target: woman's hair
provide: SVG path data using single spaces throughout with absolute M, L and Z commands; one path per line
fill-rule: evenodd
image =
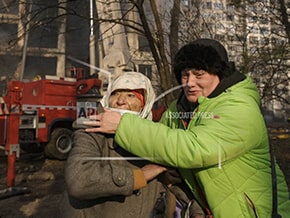
M 207 71 L 208 73 L 218 75 L 220 79 L 228 76 L 232 73 L 230 68 L 226 51 L 222 45 L 218 42 L 214 40 L 208 39 L 200 39 L 191 43 L 184 45 L 177 53 L 174 59 L 173 67 L 176 78 L 179 83 L 181 83 L 181 72 L 186 69 L 190 69 L 201 70 Z

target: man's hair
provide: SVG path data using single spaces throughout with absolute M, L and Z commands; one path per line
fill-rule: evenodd
M 218 75 L 220 79 L 228 76 L 232 73 L 229 68 L 229 64 L 227 58 L 227 54 L 223 46 L 221 45 L 225 53 L 222 53 L 212 45 L 207 43 L 207 44 L 202 41 L 200 44 L 198 40 L 191 43 L 184 45 L 177 53 L 174 59 L 173 67 L 176 78 L 179 83 L 181 83 L 181 72 L 186 69 L 190 69 L 201 70 L 207 71 L 208 73 Z M 215 42 L 217 41 L 211 40 L 207 40 Z

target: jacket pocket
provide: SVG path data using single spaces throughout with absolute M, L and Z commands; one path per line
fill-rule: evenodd
M 247 210 L 247 211 L 250 216 L 250 217 L 257 218 L 258 218 L 258 216 L 255 205 L 253 201 L 247 194 L 248 193 L 244 193 L 245 199 L 245 203 Z

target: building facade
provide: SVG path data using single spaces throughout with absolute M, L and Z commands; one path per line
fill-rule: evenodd
M 44 1 L 46 0 L 20 1 L 6 0 L 0 2 L 0 61 L 1 67 L 0 76 L 8 76 L 17 79 L 31 79 L 37 75 L 50 75 L 69 76 L 71 67 L 83 67 L 91 74 L 90 63 L 114 75 L 124 70 L 134 70 L 144 73 L 151 79 L 158 94 L 159 77 L 149 44 L 143 32 L 139 14 L 129 1 L 116 1 L 80 0 L 74 1 L 58 0 Z M 179 43 L 181 45 L 197 38 L 204 37 L 217 39 L 224 44 L 229 53 L 230 60 L 234 62 L 239 70 L 250 75 L 255 81 L 260 90 L 264 111 L 274 113 L 270 116 L 283 119 L 289 116 L 289 98 L 290 94 L 289 69 L 289 45 L 283 26 L 280 21 L 280 9 L 275 0 L 250 1 L 242 0 L 181 0 L 180 20 L 178 33 Z M 174 0 L 157 0 L 156 4 L 162 23 L 163 32 L 165 39 L 165 48 L 169 47 L 169 29 L 172 9 Z M 149 1 L 144 1 L 143 9 L 152 32 L 158 37 L 159 31 L 155 25 L 154 18 Z M 290 1 L 286 0 L 286 7 L 290 14 Z M 167 56 L 170 63 L 169 51 Z M 103 75 L 105 81 L 107 75 Z
M 290 58 L 289 54 L 290 46 L 285 32 L 285 28 L 281 22 L 281 9 L 278 1 L 270 0 L 255 1 L 235 0 L 207 0 L 203 1 L 197 0 L 183 0 L 183 19 L 181 23 L 182 31 L 183 35 L 182 39 L 188 41 L 192 38 L 204 37 L 216 39 L 223 43 L 228 51 L 230 60 L 234 62 L 239 70 L 251 76 L 256 83 L 260 91 L 262 102 L 262 108 L 267 118 L 271 120 L 275 119 L 282 120 L 287 119 L 290 115 L 289 99 L 290 95 L 290 69 Z M 290 1 L 285 0 L 285 4 L 289 20 L 290 5 Z M 184 36 L 184 31 L 189 34 Z

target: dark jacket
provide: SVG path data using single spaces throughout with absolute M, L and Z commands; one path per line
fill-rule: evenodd
M 60 217 L 64 218 L 67 217 L 71 218 L 82 217 L 96 217 L 107 218 L 118 217 L 122 218 L 129 217 L 151 217 L 153 213 L 153 209 L 158 199 L 165 190 L 160 182 L 155 179 L 147 184 L 147 186 L 137 191 L 133 191 L 134 182 L 133 173 L 133 169 L 139 168 L 149 163 L 147 161 L 138 159 L 115 144 L 111 135 L 105 135 L 85 132 L 84 129 L 79 129 L 74 132 L 73 136 L 74 146 L 67 161 L 65 169 L 65 178 L 67 190 L 61 205 L 61 212 Z M 126 160 L 125 157 L 129 157 L 135 160 Z M 113 159 L 109 160 L 108 157 Z

